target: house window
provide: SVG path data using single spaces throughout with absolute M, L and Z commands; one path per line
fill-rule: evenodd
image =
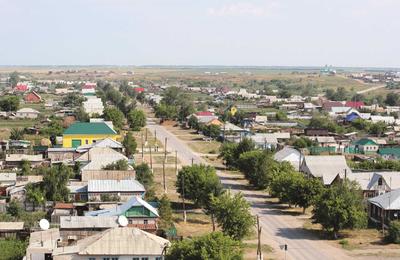
M 130 219 L 128 219 L 128 223 L 131 224 L 134 222 Z
M 148 219 L 144 220 L 144 224 L 148 224 L 148 220 L 146 220 Z
M 148 257 L 142 257 L 141 260 L 149 260 Z
M 110 259 L 114 260 L 118 260 L 120 258 L 116 257 L 113 257 Z
M 85 143 L 85 144 L 89 144 L 89 142 L 86 138 Z
M 110 260 L 110 258 L 106 257 L 108 258 L 103 258 L 103 260 Z
M 162 257 L 156 257 L 155 260 L 162 260 Z
M 96 258 L 92 257 L 90 257 L 89 260 L 96 260 Z
M 139 260 L 139 257 L 135 257 L 133 258 L 131 259 L 133 260 Z
M 378 184 L 380 187 L 383 183 L 383 182 L 382 178 L 379 178 L 378 180 Z

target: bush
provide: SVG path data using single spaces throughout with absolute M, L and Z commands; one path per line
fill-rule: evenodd
M 400 221 L 398 220 L 394 221 L 391 221 L 391 223 L 389 225 L 388 233 L 387 238 L 388 241 L 392 243 L 400 244 Z

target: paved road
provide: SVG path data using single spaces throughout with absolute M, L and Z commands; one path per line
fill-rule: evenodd
M 319 260 L 338 259 L 351 259 L 339 249 L 319 240 L 302 229 L 302 222 L 292 215 L 283 215 L 276 205 L 270 205 L 265 203 L 266 196 L 264 192 L 249 190 L 246 186 L 241 184 L 233 175 L 218 172 L 222 184 L 233 192 L 241 191 L 251 205 L 251 210 L 254 215 L 259 215 L 262 231 L 263 243 L 271 245 L 283 260 L 284 255 L 279 246 L 284 244 L 288 244 L 287 259 L 298 260 L 310 260 L 315 259 Z M 172 152 L 178 151 L 178 156 L 182 165 L 189 165 L 193 159 L 193 163 L 206 163 L 202 158 L 195 153 L 182 141 L 162 126 L 156 124 L 150 119 L 147 123 L 147 128 L 154 133 L 156 129 L 158 139 L 163 142 L 166 137 L 168 138 L 167 146 L 167 151 Z

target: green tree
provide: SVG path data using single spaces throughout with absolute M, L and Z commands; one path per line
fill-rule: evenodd
M 45 194 L 46 199 L 52 201 L 61 201 L 66 202 L 69 198 L 69 190 L 67 186 L 70 176 L 72 176 L 72 170 L 67 166 L 63 164 L 56 165 L 46 168 L 42 168 L 43 182 L 42 188 Z
M 82 106 L 83 101 L 85 101 L 85 97 L 77 93 L 69 93 L 63 97 L 61 101 L 61 105 L 64 107 L 72 107 L 70 108 L 78 107 Z
M 12 72 L 9 76 L 9 80 L 8 78 L 9 85 L 12 87 L 14 87 L 18 84 L 19 80 L 19 73 L 16 71 Z
M 212 211 L 216 219 L 224 234 L 229 236 L 237 240 L 242 240 L 246 235 L 250 234 L 255 223 L 255 219 L 250 212 L 250 205 L 244 198 L 240 192 L 232 196 L 229 191 L 228 191 L 217 197 L 212 197 L 211 201 L 211 205 Z
M 24 138 L 24 130 L 21 128 L 12 128 L 10 132 L 10 139 L 13 140 L 23 140 Z
M 154 176 L 152 171 L 148 165 L 147 163 L 142 163 L 134 167 L 136 172 L 136 179 L 141 183 L 142 183 L 145 188 L 146 192 L 145 195 L 145 199 L 148 200 L 152 201 L 153 200 L 157 200 L 155 192 L 154 181 Z
M 1 259 L 10 260 L 19 260 L 24 258 L 26 251 L 27 246 L 27 242 L 16 239 L 8 238 L 9 239 L 4 239 L 0 240 L 0 245 Z
M 195 116 L 191 116 L 188 121 L 188 125 L 190 128 L 198 130 L 199 126 L 199 124 L 198 120 Z
M 15 96 L 6 96 L 0 99 L 0 110 L 9 112 L 10 111 L 14 111 L 18 110 L 20 103 L 20 101 L 19 97 Z
M 124 123 L 124 114 L 118 108 L 114 107 L 106 107 L 104 110 L 103 115 L 105 120 L 110 121 L 112 121 L 114 126 L 119 129 L 122 128 L 122 127 Z
M 219 154 L 218 158 L 222 158 L 225 162 L 225 164 L 229 167 L 234 167 L 236 159 L 235 157 L 235 153 L 237 149 L 238 144 L 229 142 L 226 142 L 221 145 L 219 150 Z
M 128 158 L 129 157 L 134 155 L 136 151 L 137 145 L 135 138 L 133 136 L 132 132 L 128 132 L 124 137 L 122 144 L 123 144 L 125 150 L 125 154 Z
M 218 196 L 222 190 L 222 186 L 216 173 L 215 168 L 201 164 L 200 166 L 196 164 L 192 166 L 185 166 L 179 171 L 176 184 L 177 189 L 178 193 L 186 199 L 192 200 L 196 206 L 203 207 L 207 207 L 209 204 L 209 199 L 211 195 Z M 184 194 L 183 191 L 183 180 L 184 182 Z
M 241 154 L 246 152 L 251 151 L 255 149 L 255 144 L 253 140 L 249 138 L 243 138 L 239 143 L 234 153 L 234 158 L 236 162 L 239 158 Z
M 205 126 L 202 128 L 203 134 L 212 138 L 214 138 L 214 139 L 219 137 L 221 133 L 220 127 L 217 125 L 216 125 L 210 124 L 212 125 Z
M 75 116 L 77 121 L 84 122 L 88 122 L 90 118 L 89 114 L 85 112 L 84 108 L 81 106 L 77 108 L 75 112 Z
M 385 104 L 389 106 L 398 106 L 400 103 L 400 95 L 396 93 L 391 92 L 389 93 L 388 93 L 385 100 Z
M 159 202 L 158 212 L 160 216 L 160 220 L 159 224 L 160 228 L 166 230 L 172 227 L 173 223 L 172 216 L 172 212 L 171 203 L 167 196 L 164 194 Z
M 286 113 L 285 113 L 282 111 L 278 111 L 275 116 L 277 121 L 285 121 L 287 120 L 287 116 Z
M 166 119 L 176 119 L 178 116 L 178 110 L 177 106 L 173 105 L 169 105 L 162 103 L 155 107 L 155 116 L 159 118 Z
M 146 117 L 143 111 L 141 110 L 131 110 L 128 114 L 128 122 L 132 130 L 137 131 L 141 130 L 140 129 L 146 125 Z
M 20 205 L 17 200 L 14 199 L 10 201 L 7 207 L 7 213 L 14 217 L 19 218 L 20 218 L 23 212 L 23 210 L 21 206 Z
M 29 183 L 26 187 L 26 201 L 31 202 L 33 205 L 33 210 L 35 211 L 36 206 L 41 205 L 45 202 L 44 194 L 40 187 L 33 185 L 35 184 Z
M 220 232 L 214 232 L 209 234 L 191 239 L 185 239 L 181 241 L 174 242 L 171 247 L 168 251 L 167 255 L 166 260 L 235 260 L 243 260 L 243 255 L 242 248 L 240 242 L 236 241 L 230 237 L 225 235 Z
M 400 221 L 398 220 L 394 220 L 390 222 L 388 230 L 387 240 L 392 243 L 400 244 Z
M 339 231 L 344 228 L 361 228 L 366 226 L 367 222 L 367 216 L 363 206 L 362 192 L 355 183 L 347 181 L 341 184 L 335 184 L 328 188 L 324 188 L 320 196 L 317 197 L 313 208 L 313 214 L 312 218 L 315 223 L 320 223 L 324 229 L 333 233 L 335 239 L 336 239 Z
M 377 123 L 373 123 L 370 127 L 369 132 L 372 134 L 376 134 L 374 135 L 380 136 L 385 132 L 387 127 L 385 123 L 383 122 L 375 122 Z
M 147 163 L 142 163 L 140 164 L 135 166 L 136 175 L 136 179 L 141 183 L 143 184 L 146 189 L 154 184 L 154 177 L 153 173 Z
M 22 160 L 20 166 L 21 170 L 20 168 L 20 175 L 25 176 L 25 175 L 29 175 L 31 172 L 31 162 L 27 160 Z
M 119 160 L 114 162 L 107 165 L 103 167 L 103 170 L 115 170 L 124 171 L 128 170 L 129 166 L 127 160 L 123 159 L 121 159 Z
M 315 178 L 309 179 L 305 178 L 303 174 L 302 177 L 299 182 L 295 183 L 296 184 L 293 190 L 294 190 L 293 196 L 294 200 L 293 199 L 294 204 L 303 208 L 303 213 L 305 213 L 305 210 L 312 205 L 313 205 L 318 197 L 322 193 L 323 189 L 324 188 L 322 183 L 319 179 Z

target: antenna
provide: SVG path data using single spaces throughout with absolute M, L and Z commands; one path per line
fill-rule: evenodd
M 124 216 L 122 215 L 118 217 L 118 224 L 122 227 L 124 227 L 128 225 L 128 219 Z
M 46 219 L 42 219 L 39 221 L 39 225 L 42 230 L 48 230 L 50 226 L 49 221 Z

